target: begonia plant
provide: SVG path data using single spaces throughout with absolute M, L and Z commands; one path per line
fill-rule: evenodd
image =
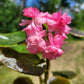
M 71 17 L 66 14 L 68 13 L 61 13 L 61 9 L 59 12 L 52 13 L 54 14 L 50 14 L 47 12 L 40 12 L 37 8 L 33 7 L 35 8 L 29 7 L 31 8 L 25 8 L 23 11 L 23 16 L 24 16 L 31 19 L 22 19 L 22 21 L 19 25 L 24 27 L 21 31 L 9 34 L 0 34 L 0 61 L 8 67 L 16 71 L 26 74 L 37 76 L 39 76 L 40 82 L 40 84 L 70 84 L 72 83 L 68 80 L 73 78 L 77 75 L 74 72 L 70 71 L 57 71 L 53 72 L 53 77 L 49 79 L 49 73 L 50 61 L 52 60 L 56 60 L 56 58 L 62 56 L 63 52 L 62 48 L 61 48 L 64 43 L 66 43 L 65 39 L 68 39 L 67 34 L 69 34 L 69 30 L 71 30 L 71 28 L 67 25 L 71 23 Z M 30 78 L 26 77 L 20 77 L 14 80 L 14 84 L 33 84 L 33 83 Z M 24 49 L 21 51 L 18 50 L 19 47 Z M 27 50 L 25 53 L 25 49 L 27 49 Z M 43 76 L 41 75 L 44 74 Z

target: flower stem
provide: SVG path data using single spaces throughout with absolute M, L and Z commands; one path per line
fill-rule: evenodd
M 45 73 L 45 79 L 44 80 L 45 84 L 47 84 L 47 81 L 49 77 L 49 74 L 50 62 L 47 58 L 46 60 L 46 65 L 47 63 Z
M 40 84 L 42 84 L 42 77 L 40 75 L 39 78 Z

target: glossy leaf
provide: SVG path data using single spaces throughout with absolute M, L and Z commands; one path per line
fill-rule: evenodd
M 17 44 L 23 42 L 21 41 L 25 41 L 26 37 L 26 35 L 24 31 L 20 31 L 18 32 L 6 34 L 0 34 L 0 47 L 7 47 L 16 46 Z
M 59 76 L 57 76 L 50 78 L 47 82 L 47 84 L 71 84 L 69 80 L 63 77 Z
M 27 50 L 27 46 L 25 45 L 19 45 L 15 46 L 11 47 L 11 48 L 20 53 L 31 53 Z
M 14 84 L 33 84 L 32 80 L 28 77 L 19 77 L 15 79 L 13 83 Z
M 10 47 L 19 53 L 27 53 L 31 54 L 27 49 L 27 45 L 26 47 L 25 43 L 21 43 L 21 44 L 16 46 Z M 40 53 L 35 54 L 38 56 L 39 56 L 40 59 L 42 59 L 42 54 Z
M 74 72 L 72 71 L 56 71 L 51 73 L 53 73 L 53 76 L 60 76 L 70 79 L 74 78 L 78 75 Z
M 40 75 L 44 72 L 45 68 L 45 62 L 36 55 L 32 54 L 30 54 L 24 53 L 26 54 L 22 53 L 19 53 L 9 48 L 1 48 L 0 61 L 8 67 L 12 69 L 20 72 L 26 74 L 35 75 L 39 76 Z
M 79 30 L 75 28 L 71 28 L 73 29 L 69 32 L 73 35 L 79 37 L 84 37 L 84 32 Z

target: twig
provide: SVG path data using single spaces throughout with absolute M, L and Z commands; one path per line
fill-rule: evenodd
M 46 60 L 46 65 L 47 63 L 46 68 L 45 75 L 45 79 L 44 80 L 45 84 L 47 84 L 47 81 L 49 77 L 49 74 L 50 62 L 47 58 Z

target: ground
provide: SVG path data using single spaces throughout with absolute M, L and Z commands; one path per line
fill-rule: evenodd
M 60 57 L 55 60 L 52 60 L 51 63 L 50 70 L 50 75 L 48 76 L 52 77 L 52 73 L 51 72 L 54 71 L 58 71 L 71 70 L 77 73 L 77 77 L 72 80 L 71 79 L 72 84 L 84 84 L 84 79 L 83 81 L 84 77 L 84 42 L 83 40 L 79 41 L 75 40 L 77 41 L 68 42 L 67 44 L 64 44 L 62 48 L 63 48 L 64 52 L 64 54 Z M 28 75 L 21 74 L 6 67 L 2 65 L 0 67 L 0 84 L 14 84 L 12 83 L 14 79 L 20 76 L 26 76 Z M 38 77 L 30 76 L 31 79 L 33 79 L 34 84 L 39 84 L 38 79 L 39 81 Z

